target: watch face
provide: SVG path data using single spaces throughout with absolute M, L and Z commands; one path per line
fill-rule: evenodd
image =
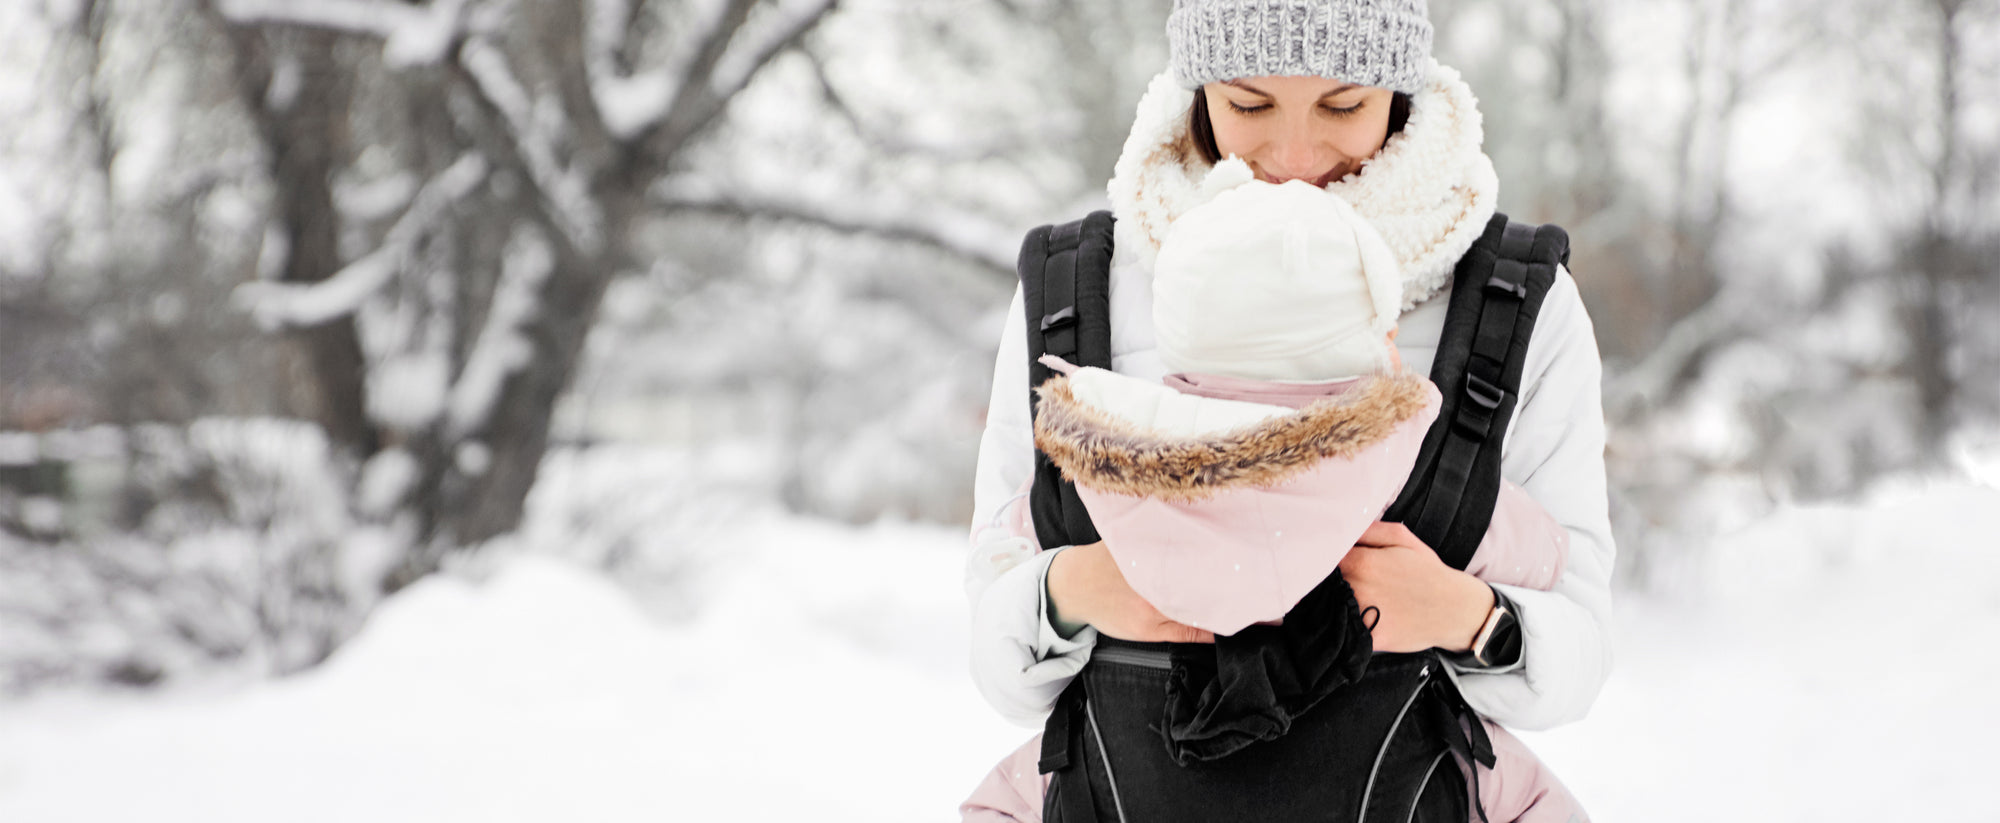
M 1510 665 L 1518 660 L 1521 646 L 1521 634 L 1517 621 L 1511 611 L 1502 610 L 1498 620 L 1484 647 L 1478 653 L 1479 658 L 1488 665 Z

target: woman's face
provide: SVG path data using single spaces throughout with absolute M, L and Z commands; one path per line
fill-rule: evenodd
M 1224 157 L 1234 154 L 1248 163 L 1259 179 L 1276 184 L 1299 178 L 1321 187 L 1359 170 L 1361 163 L 1374 155 L 1386 141 L 1393 92 L 1383 88 L 1359 86 L 1327 78 L 1307 76 L 1266 76 L 1208 83 L 1203 87 L 1217 148 Z

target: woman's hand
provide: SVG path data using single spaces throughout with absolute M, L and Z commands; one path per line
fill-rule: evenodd
M 1047 576 L 1048 593 L 1053 611 L 1065 622 L 1089 624 L 1106 636 L 1136 642 L 1215 642 L 1213 633 L 1172 621 L 1137 594 L 1127 583 L 1104 543 L 1100 542 L 1063 549 L 1052 561 Z
M 1376 652 L 1414 652 L 1436 647 L 1455 652 L 1467 651 L 1494 604 L 1492 589 L 1472 575 L 1447 567 L 1437 555 L 1401 523 L 1377 522 L 1370 526 L 1339 566 L 1363 610 L 1373 606 L 1380 615 L 1371 634 Z

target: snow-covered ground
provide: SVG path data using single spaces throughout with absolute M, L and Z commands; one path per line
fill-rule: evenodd
M 895 524 L 856 528 L 775 516 L 720 538 L 697 619 L 666 622 L 599 574 L 558 561 L 525 556 L 497 563 L 481 581 L 441 576 L 400 593 L 327 665 L 299 677 L 231 689 L 182 689 L 154 695 L 54 695 L 0 707 L 0 821 L 594 821 L 803 820 L 944 821 L 990 765 L 1030 733 L 1001 723 L 975 694 L 964 671 L 965 616 L 956 530 Z M 2000 659 L 1983 647 L 2000 633 L 2000 494 L 1987 484 L 1961 483 L 1887 491 L 1862 506 L 1787 508 L 1720 542 L 1701 565 L 1699 594 L 1620 600 L 1620 666 L 1589 719 L 1528 738 L 1602 821 L 1994 819 L 1979 772 L 1991 771 L 2000 724 L 1989 699 Z
M 1702 594 L 1669 599 L 1624 598 L 1619 602 L 1620 646 L 1614 676 L 1586 721 L 1547 733 L 1526 736 L 1601 821 L 1886 821 L 1998 819 L 1986 780 L 2000 763 L 1990 744 L 2000 736 L 1993 684 L 2000 679 L 2000 657 L 1982 650 L 2000 635 L 2000 489 L 1968 483 L 1883 489 L 1865 506 L 1789 507 L 1717 542 L 1704 562 Z

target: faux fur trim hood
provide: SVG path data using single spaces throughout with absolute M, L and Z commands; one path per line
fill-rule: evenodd
M 1035 421 L 1034 444 L 1059 467 L 1067 479 L 1105 492 L 1158 498 L 1170 502 L 1196 502 L 1228 488 L 1275 486 L 1328 458 L 1349 458 L 1389 436 L 1401 423 L 1420 413 L 1426 406 L 1429 384 L 1424 378 L 1407 371 L 1371 377 L 1343 394 L 1319 400 L 1296 411 L 1215 437 L 1185 438 L 1157 434 L 1077 400 L 1066 377 L 1051 378 L 1036 389 L 1040 399 Z
M 1496 208 L 1498 181 L 1489 158 L 1482 152 L 1483 126 L 1476 99 L 1457 71 L 1431 60 L 1424 89 L 1413 96 L 1410 116 L 1403 131 L 1394 136 L 1354 174 L 1326 186 L 1347 201 L 1385 238 L 1403 268 L 1403 312 L 1448 286 L 1457 262 L 1482 232 Z M 1200 184 L 1210 167 L 1195 154 L 1186 134 L 1186 120 L 1195 92 L 1182 88 L 1167 71 L 1154 78 L 1138 106 L 1135 120 L 1107 188 L 1116 218 L 1115 243 L 1119 253 L 1133 253 L 1150 271 L 1169 223 L 1204 200 Z

